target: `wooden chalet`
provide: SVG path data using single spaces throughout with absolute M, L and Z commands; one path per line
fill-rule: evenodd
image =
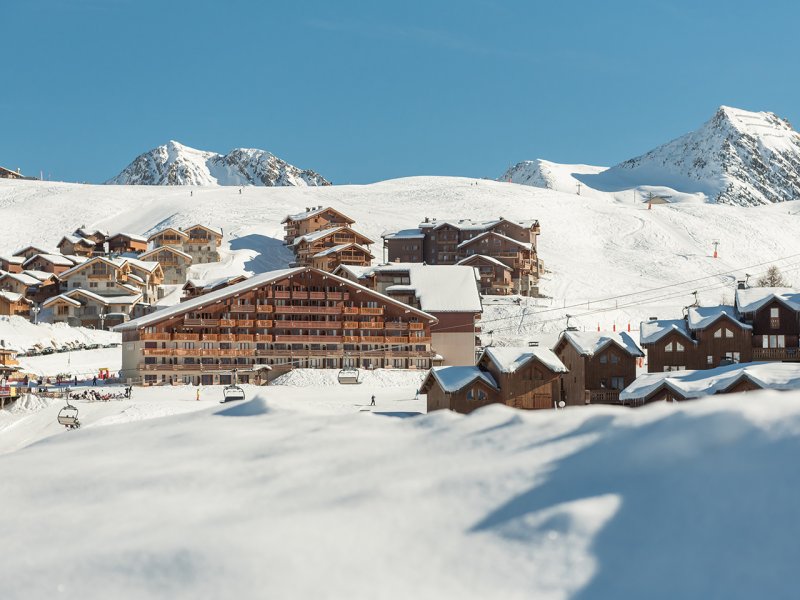
M 474 267 L 479 272 L 480 289 L 482 294 L 489 295 L 508 295 L 513 293 L 513 269 L 509 266 L 497 259 L 490 256 L 478 254 L 474 254 L 463 259 L 456 263 L 458 265 Z
M 62 255 L 73 255 L 85 257 L 90 257 L 94 255 L 97 248 L 97 244 L 93 240 L 71 235 L 62 237 L 57 246 L 57 248 Z
M 341 226 L 322 230 L 296 237 L 293 242 L 293 247 L 296 257 L 295 266 L 311 266 L 315 256 L 331 248 L 351 245 L 355 244 L 369 252 L 369 247 L 373 242 L 372 240 L 349 227 Z M 352 255 L 357 256 L 360 252 L 356 252 Z
M 42 283 L 42 275 L 36 276 L 28 272 L 23 272 L 17 273 L 5 273 L 0 276 L 0 290 L 22 295 L 27 298 L 31 290 Z
M 720 394 L 747 392 L 769 389 L 778 390 L 800 390 L 800 363 L 759 362 L 724 365 L 713 369 L 657 372 L 644 374 L 638 378 L 620 394 L 620 403 L 630 406 L 639 406 L 656 402 L 680 402 L 699 399 Z
M 5 179 L 17 179 L 21 180 L 30 179 L 36 179 L 31 177 L 27 177 L 21 174 L 19 168 L 16 171 L 0 166 L 0 178 Z
M 100 256 L 96 256 L 60 274 L 62 285 L 62 291 L 67 291 L 75 289 L 85 289 L 102 295 L 105 290 L 115 288 L 116 283 L 127 283 L 131 269 L 130 264 L 124 259 L 112 259 Z
M 135 314 L 136 307 L 142 302 L 142 294 L 130 293 L 126 295 L 109 295 L 103 296 L 85 289 L 74 289 L 65 293 L 50 297 L 42 303 L 42 307 L 51 311 L 51 321 L 56 322 L 63 322 L 73 326 L 91 327 L 97 329 L 109 329 L 127 321 Z
M 82 262 L 60 254 L 37 254 L 26 260 L 23 264 L 23 269 L 45 272 L 58 275 L 70 269 L 80 262 Z
M 501 403 L 512 407 L 531 410 L 556 408 L 561 398 L 561 379 L 567 369 L 553 352 L 545 348 L 516 348 L 510 347 L 498 348 L 490 347 L 483 352 L 475 366 L 455 366 L 433 367 L 419 390 L 427 395 L 427 411 L 431 412 L 435 410 L 446 409 L 461 413 L 468 413 L 483 406 L 494 403 Z
M 106 242 L 108 245 L 108 252 L 112 254 L 139 254 L 147 250 L 148 240 L 142 236 L 126 233 L 117 233 L 107 238 Z
M 307 207 L 304 212 L 286 216 L 282 222 L 286 231 L 283 242 L 287 245 L 292 245 L 296 238 L 307 234 L 326 229 L 353 225 L 355 221 L 339 211 L 330 207 Z
M 736 309 L 742 321 L 752 328 L 752 360 L 757 361 L 800 361 L 800 350 L 798 342 L 800 341 L 800 291 L 788 288 L 756 287 L 737 290 L 735 303 Z
M 273 367 L 272 374 L 284 372 L 296 367 L 327 368 L 357 367 L 362 368 L 394 367 L 428 369 L 435 353 L 431 348 L 430 326 L 437 321 L 431 315 L 339 277 L 307 266 L 265 273 L 224 288 L 160 310 L 116 327 L 123 335 L 123 377 L 149 384 L 176 382 L 215 384 L 229 382 L 231 370 L 238 369 L 240 381 L 247 382 L 256 368 L 266 364 Z M 388 323 L 400 324 L 396 329 L 389 329 Z
M 22 257 L 26 260 L 37 254 L 48 254 L 52 252 L 35 246 L 27 246 L 14 252 L 12 256 L 17 257 Z
M 22 272 L 23 268 L 22 266 L 26 259 L 25 257 L 19 256 L 4 256 L 0 258 L 0 270 L 9 273 L 18 273 Z
M 21 294 L 7 291 L 0 291 L 0 315 L 5 316 L 21 316 L 27 318 L 30 314 L 30 310 L 33 302 Z
M 96 252 L 101 253 L 103 252 L 103 245 L 107 240 L 109 233 L 106 231 L 81 227 L 73 232 L 73 237 L 82 238 L 94 242 L 96 247 Z
M 218 249 L 221 245 L 223 237 L 223 231 L 203 225 L 197 224 L 183 230 L 189 237 L 184 243 L 182 249 L 185 253 L 191 255 L 195 264 L 214 262 L 219 262 L 220 259 Z
M 673 320 L 651 320 L 640 324 L 640 344 L 647 352 L 647 372 L 655 372 L 711 369 L 722 365 L 751 361 L 753 356 L 752 339 L 752 327 L 739 319 L 733 306 L 720 305 L 708 307 L 689 307 L 683 319 Z
M 166 228 L 158 231 L 147 238 L 148 243 L 151 248 L 156 248 L 166 246 L 181 248 L 189 241 L 189 235 L 182 230 L 171 227 Z
M 175 285 L 184 284 L 187 279 L 189 268 L 192 264 L 192 256 L 184 252 L 178 246 L 164 245 L 139 255 L 140 260 L 149 261 L 154 261 L 159 263 L 163 272 L 163 284 L 168 285 Z
M 375 257 L 370 251 L 356 243 L 349 243 L 330 247 L 314 255 L 310 259 L 310 266 L 328 272 L 333 272 L 339 265 L 353 265 L 366 267 L 370 265 Z
M 187 280 L 182 289 L 183 293 L 183 300 L 187 300 L 198 297 L 204 294 L 217 291 L 246 280 L 248 277 L 244 275 L 228 276 L 211 280 L 191 279 Z
M 563 379 L 563 399 L 567 405 L 573 406 L 589 404 L 618 404 L 620 392 L 636 379 L 637 360 L 644 357 L 644 353 L 627 333 L 605 332 L 581 332 L 568 330 L 562 333 L 554 348 L 554 352 L 570 372 Z

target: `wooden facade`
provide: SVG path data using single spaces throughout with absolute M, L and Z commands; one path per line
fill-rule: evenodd
M 22 272 L 24 266 L 22 266 L 26 259 L 21 256 L 5 256 L 0 258 L 0 271 L 15 274 Z
M 470 266 L 478 270 L 480 281 L 480 285 L 481 293 L 485 295 L 508 295 L 513 293 L 513 269 L 507 265 L 494 258 L 479 254 L 474 254 L 464 259 L 460 260 L 457 265 Z
M 139 254 L 147 250 L 148 242 L 146 238 L 132 234 L 122 233 L 118 233 L 111 236 L 107 239 L 109 253 L 114 254 Z
M 62 255 L 44 254 L 38 254 L 26 260 L 23 266 L 25 270 L 30 270 L 44 272 L 59 275 L 75 266 L 76 262 Z
M 369 247 L 374 241 L 348 227 L 337 227 L 319 231 L 298 237 L 294 240 L 293 247 L 296 257 L 294 266 L 312 266 L 314 257 L 335 247 L 349 246 L 356 245 L 369 252 Z
M 192 264 L 192 257 L 175 246 L 168 245 L 166 246 L 161 246 L 140 255 L 141 260 L 158 262 L 162 269 L 163 273 L 163 284 L 168 285 L 177 285 L 184 284 L 187 280 L 188 271 Z
M 5 316 L 21 316 L 26 318 L 30 316 L 30 310 L 32 305 L 32 301 L 28 299 L 23 295 L 5 291 L 0 291 L 0 315 Z
M 326 249 L 310 258 L 310 265 L 314 268 L 329 272 L 332 272 L 341 265 L 350 265 L 366 267 L 370 265 L 375 257 L 365 248 L 355 243 L 344 244 Z
M 626 334 L 601 333 L 580 333 L 581 338 L 568 331 L 562 334 L 554 348 L 554 352 L 569 371 L 562 379 L 563 399 L 568 406 L 574 406 L 590 404 L 619 404 L 619 393 L 636 379 L 637 360 L 644 355 Z M 619 343 L 614 339 L 626 336 L 629 343 Z M 590 350 L 586 347 L 590 345 L 594 346 Z M 589 338 L 589 344 L 586 343 L 585 338 Z
M 337 210 L 330 207 L 319 207 L 308 208 L 302 213 L 286 216 L 282 222 L 285 229 L 284 243 L 287 245 L 292 245 L 295 239 L 304 235 L 325 229 L 334 228 L 342 226 L 348 227 L 356 222 L 353 219 Z
M 97 247 L 95 242 L 89 239 L 72 236 L 64 236 L 58 244 L 57 247 L 61 254 L 66 255 L 72 255 L 86 257 L 90 257 L 94 255 Z
M 153 248 L 157 248 L 163 246 L 172 246 L 181 249 L 188 242 L 189 238 L 188 234 L 179 229 L 168 227 L 149 236 L 148 241 L 149 245 Z
M 126 377 L 152 384 L 178 381 L 208 383 L 219 383 L 234 367 L 246 376 L 259 365 L 268 364 L 278 373 L 298 367 L 323 368 L 369 368 L 392 367 L 428 369 L 432 361 L 430 326 L 436 322 L 432 316 L 343 279 L 312 268 L 297 268 L 263 274 L 215 292 L 203 295 L 120 326 L 123 336 L 123 370 Z
M 497 286 L 484 286 L 493 293 L 517 293 L 525 295 L 538 295 L 538 280 L 543 271 L 543 264 L 538 257 L 536 244 L 540 229 L 538 221 L 515 222 L 502 217 L 492 221 L 478 222 L 468 220 L 448 221 L 425 220 L 416 230 L 404 230 L 384 236 L 384 244 L 387 250 L 389 262 L 424 262 L 428 264 L 455 264 L 474 255 L 481 255 L 493 258 L 511 269 L 511 290 L 506 287 L 506 275 L 497 273 L 493 280 Z
M 790 305 L 776 297 L 767 302 L 752 313 L 743 314 L 744 320 L 752 326 L 752 360 L 781 361 L 800 361 L 800 312 Z

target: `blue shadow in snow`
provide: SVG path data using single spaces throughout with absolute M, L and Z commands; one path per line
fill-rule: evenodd
M 281 240 L 258 234 L 250 234 L 230 240 L 230 249 L 235 251 L 240 250 L 253 250 L 259 253 L 243 264 L 248 271 L 258 274 L 274 270 L 287 268 L 294 259 L 293 253 L 284 244 Z

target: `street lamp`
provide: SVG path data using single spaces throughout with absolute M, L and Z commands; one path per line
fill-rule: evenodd
M 38 315 L 41 310 L 41 308 L 39 304 L 38 303 L 34 303 L 33 307 L 31 309 L 31 313 L 33 314 L 34 324 L 38 324 Z
M 104 322 L 107 316 L 105 312 L 101 311 L 99 314 L 100 325 L 100 329 L 104 331 Z

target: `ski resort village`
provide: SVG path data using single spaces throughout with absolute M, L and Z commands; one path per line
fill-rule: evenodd
M 5 598 L 279 597 L 286 598 L 774 598 L 795 596 L 796 482 L 790 464 L 800 443 L 800 136 L 780 116 L 722 106 L 701 128 L 611 168 L 533 160 L 520 162 L 494 178 L 410 177 L 360 185 L 339 185 L 262 150 L 238 149 L 223 155 L 170 142 L 143 154 L 104 184 L 63 183 L 0 167 L 0 474 L 5 482 L 0 530 L 11 551 L 0 568 Z

